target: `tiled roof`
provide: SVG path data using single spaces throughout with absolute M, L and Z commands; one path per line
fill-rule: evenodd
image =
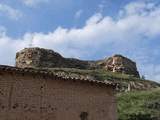
M 8 72 L 23 73 L 28 73 L 39 74 L 43 75 L 50 76 L 65 80 L 68 80 L 81 81 L 89 82 L 95 84 L 110 86 L 116 87 L 117 85 L 117 83 L 110 82 L 106 80 L 104 81 L 95 80 L 87 79 L 83 78 L 73 77 L 66 75 L 62 74 L 62 75 L 49 71 L 41 69 L 29 68 L 21 68 L 10 66 L 0 65 L 0 72 Z

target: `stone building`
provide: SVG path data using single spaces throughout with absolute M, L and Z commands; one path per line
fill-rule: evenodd
M 59 76 L 54 73 L 35 69 L 31 68 L 21 68 L 6 66 L 0 66 L 0 120 L 116 120 L 117 115 L 116 114 L 116 102 L 114 94 L 114 89 L 116 86 L 116 84 L 112 83 L 96 81 L 87 79 L 81 79 L 63 76 Z

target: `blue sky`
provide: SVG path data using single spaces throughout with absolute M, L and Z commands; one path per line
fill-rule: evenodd
M 15 53 L 32 43 L 34 47 L 42 47 L 52 49 L 60 53 L 66 57 L 73 57 L 83 59 L 96 60 L 101 59 L 114 54 L 121 54 L 130 58 L 137 62 L 137 65 L 141 75 L 145 75 L 147 79 L 151 79 L 160 82 L 160 43 L 160 0 L 75 0 L 6 0 L 0 0 L 0 5 L 0 64 L 14 65 Z
M 26 32 L 48 32 L 52 31 L 58 27 L 59 26 L 65 27 L 66 28 L 79 27 L 83 27 L 87 19 L 97 12 L 102 12 L 104 16 L 105 15 L 110 15 L 114 17 L 116 17 L 118 10 L 124 5 L 130 1 L 131 0 L 123 0 L 123 2 L 120 0 L 115 0 L 114 2 L 110 2 L 113 0 L 101 0 L 103 1 L 95 0 L 77 0 L 76 2 L 73 0 L 36 0 L 40 2 L 27 3 L 25 5 L 25 1 L 35 1 L 33 0 L 2 0 L 0 4 L 6 5 L 12 8 L 17 10 L 23 14 L 23 15 L 24 16 L 19 18 L 18 22 L 12 21 L 11 20 L 6 17 L 8 16 L 1 15 L 1 19 L 0 24 L 6 26 L 6 28 L 9 28 L 7 34 L 13 37 L 19 37 L 23 36 Z M 75 14 L 76 14 L 82 16 L 77 18 Z

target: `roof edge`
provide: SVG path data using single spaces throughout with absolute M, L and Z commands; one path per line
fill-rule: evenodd
M 96 84 L 102 85 L 111 86 L 115 88 L 119 85 L 116 83 L 110 82 L 106 80 L 104 81 L 95 80 L 87 79 L 82 79 L 74 77 L 66 76 L 62 76 L 58 74 L 54 73 L 50 71 L 45 70 L 44 72 L 43 68 L 41 71 L 41 69 L 29 68 L 20 68 L 12 66 L 2 65 L 0 65 L 0 73 L 1 71 L 6 72 L 12 72 L 23 73 L 21 72 L 26 73 L 31 73 L 38 74 L 36 73 L 43 75 L 47 75 L 63 79 L 64 80 L 71 80 L 69 79 L 77 81 L 83 81 Z

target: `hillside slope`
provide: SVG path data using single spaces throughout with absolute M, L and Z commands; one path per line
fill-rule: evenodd
M 132 75 L 123 74 L 110 72 L 103 69 L 87 70 L 78 69 L 72 68 L 41 68 L 41 70 L 45 70 L 49 71 L 54 72 L 57 74 L 64 76 L 68 76 L 80 78 L 91 79 L 96 80 L 105 81 L 105 80 L 114 82 L 119 84 L 118 88 L 117 86 L 117 91 L 120 92 L 134 91 L 141 90 L 149 90 L 151 89 L 160 87 L 160 84 L 157 83 L 152 81 L 140 79 L 140 78 L 133 77 Z
M 160 88 L 159 88 L 148 91 L 139 91 L 135 92 L 121 93 L 117 95 L 118 103 L 118 112 L 119 120 L 160 120 Z

